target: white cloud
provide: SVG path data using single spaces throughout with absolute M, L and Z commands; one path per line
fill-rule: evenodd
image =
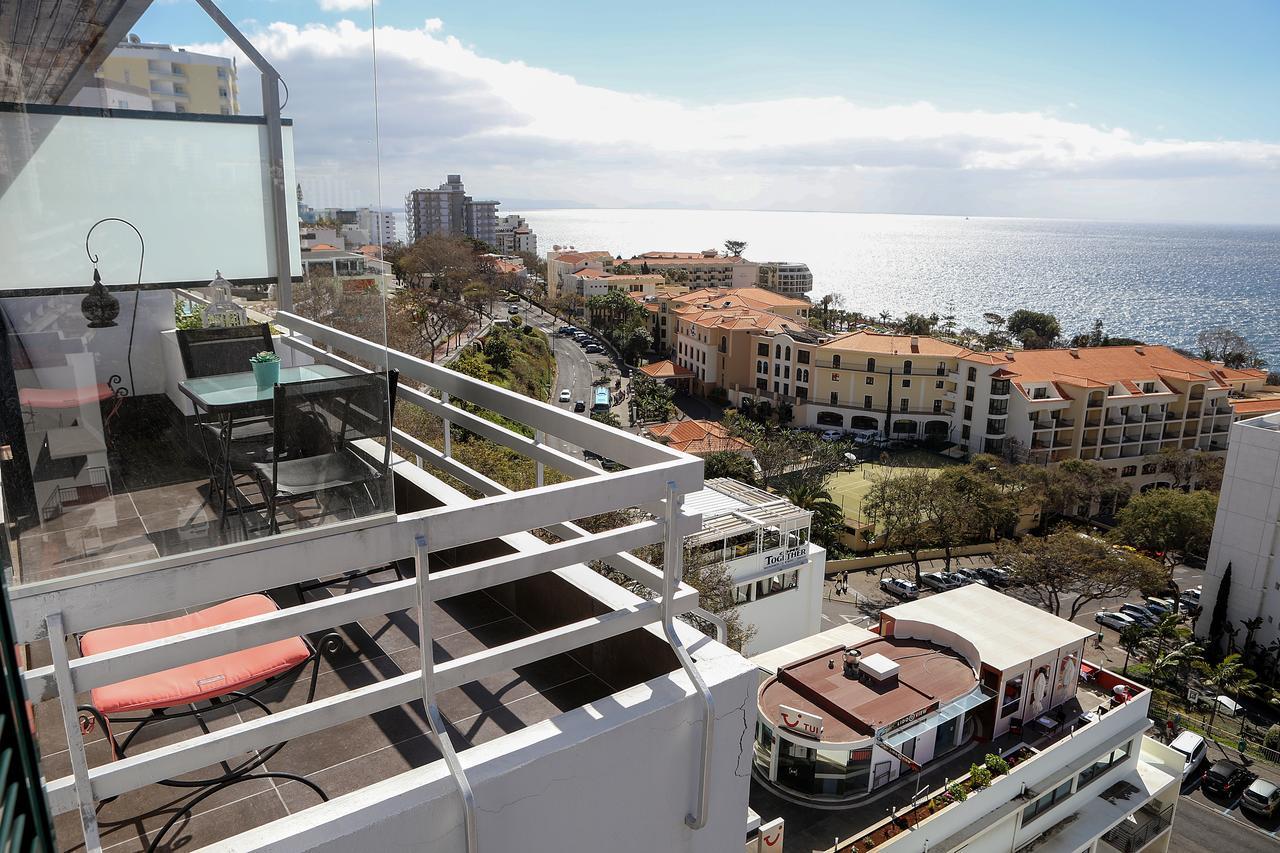
M 588 85 L 567 75 L 515 61 L 496 61 L 442 32 L 443 22 L 433 17 L 418 28 L 379 27 L 376 34 L 383 185 L 391 195 L 441 180 L 445 172 L 463 172 L 469 186 L 484 195 L 576 201 L 603 206 L 672 205 L 850 210 L 867 209 L 1002 213 L 1013 215 L 1171 216 L 1168 187 L 1146 195 L 1134 183 L 1185 184 L 1190 204 L 1205 179 L 1280 182 L 1280 144 L 1252 141 L 1154 139 L 1039 112 L 951 111 L 926 102 L 871 108 L 835 95 L 702 104 Z M 250 37 L 290 83 L 299 173 L 321 183 L 320 194 L 359 192 L 336 184 L 372 181 L 372 36 L 371 31 L 346 20 L 331 24 L 270 24 Z M 1280 202 L 1257 202 L 1233 218 L 1280 218 Z M 1064 184 L 1094 181 L 1088 192 L 1063 192 Z M 1186 210 L 1188 219 L 1217 215 L 1216 211 Z M 1052 205 L 1066 197 L 1073 206 L 1057 212 Z M 354 4 L 356 0 L 321 0 L 322 4 Z M 1145 210 L 1154 198 L 1161 199 L 1160 209 Z
M 323 11 L 334 12 L 340 12 L 356 10 L 367 9 L 376 4 L 377 0 L 319 0 L 319 6 Z

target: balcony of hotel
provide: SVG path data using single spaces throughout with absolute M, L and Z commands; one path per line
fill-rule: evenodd
M 734 775 L 742 760 L 742 725 L 717 725 L 712 706 L 743 707 L 757 683 L 750 664 L 680 618 L 716 634 L 718 624 L 681 577 L 682 538 L 701 529 L 681 498 L 702 486 L 701 460 L 396 350 L 385 341 L 384 294 L 362 293 L 358 312 L 336 310 L 301 273 L 290 122 L 275 115 L 194 117 L 60 107 L 79 68 L 54 64 L 43 84 L 0 82 L 0 100 L 33 99 L 0 110 L 4 136 L 20 161 L 0 191 L 0 249 L 7 261 L 0 291 L 0 391 L 2 560 L 58 850 L 204 847 L 397 849 L 428 833 L 440 851 L 473 851 L 477 824 L 489 850 L 517 849 L 535 823 L 551 848 L 606 849 L 613 832 L 649 835 L 660 849 L 713 849 L 705 838 L 740 838 L 747 780 Z M 95 27 L 69 27 L 76 5 L 50 16 L 50 54 L 96 67 L 148 4 L 105 5 Z M 256 378 L 242 348 L 231 366 L 198 376 L 177 326 L 261 330 L 253 344 L 280 357 L 279 375 Z M 660 815 L 616 809 L 616 803 L 658 799 Z M 581 459 L 580 448 L 619 462 L 609 474 Z M 632 554 L 661 544 L 661 567 Z M 149 720 L 127 743 L 130 714 Z M 183 311 L 194 288 L 202 311 Z

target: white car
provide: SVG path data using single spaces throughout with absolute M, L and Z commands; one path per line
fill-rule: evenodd
M 1206 756 L 1207 748 L 1204 738 L 1200 735 L 1190 731 L 1182 731 L 1170 744 L 1171 748 L 1183 754 L 1186 759 L 1182 773 L 1183 780 L 1188 779 L 1194 770 L 1199 766 Z
M 898 578 L 882 578 L 879 584 L 880 588 L 891 595 L 904 600 L 908 600 L 917 599 L 919 592 L 916 584 L 910 581 Z
M 842 430 L 836 429 L 827 429 L 820 434 L 820 438 L 824 441 L 830 442 L 840 440 L 844 434 Z
M 559 395 L 558 399 L 560 403 L 567 403 L 571 401 L 571 394 L 569 389 L 562 389 Z
M 1134 619 L 1122 613 L 1102 611 L 1095 615 L 1095 622 L 1118 631 L 1121 631 L 1129 627 L 1137 624 Z

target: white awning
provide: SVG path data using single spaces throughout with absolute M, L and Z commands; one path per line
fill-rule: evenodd
M 979 687 L 970 693 L 941 707 L 937 713 L 907 728 L 890 735 L 883 740 L 889 745 L 894 748 L 939 726 L 943 723 L 979 706 L 995 697 L 984 693 Z

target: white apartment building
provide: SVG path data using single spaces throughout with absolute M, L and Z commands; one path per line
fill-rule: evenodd
M 500 254 L 512 255 L 519 254 L 537 255 L 537 244 L 536 235 L 530 228 L 524 217 L 514 214 L 498 217 L 495 235 L 495 246 Z
M 555 298 L 576 293 L 577 284 L 572 275 L 581 271 L 590 270 L 597 272 L 613 272 L 613 257 L 608 251 L 581 251 L 555 246 L 546 256 L 548 297 Z
M 1280 638 L 1280 412 L 1237 422 L 1231 426 L 1229 451 L 1202 588 L 1201 603 L 1203 611 L 1196 625 L 1197 636 L 1208 637 L 1220 587 L 1229 565 L 1231 573 L 1226 616 L 1235 628 L 1246 620 L 1262 617 L 1263 623 L 1253 637 L 1263 647 Z
M 800 263 L 770 261 L 759 264 L 759 287 L 775 291 L 790 296 L 803 297 L 813 289 L 814 277 L 806 264 Z
M 386 245 L 398 242 L 397 224 L 394 212 L 365 207 L 356 209 L 356 226 L 369 236 L 368 242 Z
M 64 106 L 149 2 L 42 6 L 38 37 L 0 26 L 0 56 L 29 56 L 0 81 L 0 99 L 33 107 L 0 113 L 15 178 L 0 185 L 0 308 L 5 318 L 0 393 L 17 404 L 0 408 L 0 501 L 7 687 L 10 741 L 24 746 L 21 772 L 33 809 L 52 819 L 25 822 L 41 848 L 267 850 L 595 851 L 716 853 L 742 848 L 749 832 L 745 709 L 758 678 L 748 661 L 682 619 L 700 609 L 698 592 L 681 580 L 683 540 L 703 527 L 683 499 L 703 487 L 701 460 L 394 349 L 375 300 L 352 332 L 330 326 L 326 308 L 293 300 L 304 270 L 298 227 L 293 135 L 320 132 L 279 114 L 280 77 L 224 16 L 213 19 L 263 74 L 265 116 L 114 117 Z M 271 324 L 202 331 L 223 348 L 218 359 L 200 359 L 201 337 L 175 328 L 175 307 L 190 282 L 208 282 L 216 269 L 231 283 L 272 286 Z M 525 461 L 533 480 L 518 491 L 454 450 L 452 425 L 481 436 Z M 176 790 L 159 782 L 224 776 L 251 752 L 267 762 L 249 783 Z M 440 446 L 392 424 L 393 399 L 446 426 Z M 123 746 L 127 717 L 193 705 L 206 717 L 174 716 Z M 278 383 L 260 388 L 247 358 L 267 346 L 280 356 Z M 635 521 L 590 533 L 573 520 L 617 510 Z M 599 559 L 646 590 L 639 596 L 588 567 Z M 86 446 L 82 429 L 96 411 L 109 454 Z M 192 198 L 218 227 L 217 240 L 190 226 Z M 660 542 L 668 556 L 661 570 L 634 557 L 633 550 Z M 564 447 L 589 449 L 623 466 L 606 473 Z M 189 418 L 167 395 L 170 388 L 203 416 Z M 127 212 L 130 221 L 99 222 L 105 212 Z M 254 690 L 255 704 L 228 691 Z
M 720 478 L 706 481 L 704 489 L 687 497 L 686 509 L 702 514 L 702 530 L 684 541 L 690 560 L 724 563 L 734 584 L 733 598 L 743 622 L 756 630 L 742 652 L 752 656 L 816 633 L 821 629 L 821 604 L 826 561 L 824 549 L 810 541 L 811 513 L 796 507 L 787 500 L 732 479 Z
M 914 786 L 912 771 L 967 750 L 978 764 L 987 752 L 1004 754 L 1012 768 L 963 800 L 917 818 L 897 808 L 913 829 L 877 841 L 875 850 L 998 853 L 1031 848 L 1055 853 L 1164 851 L 1168 846 L 1181 781 L 1182 755 L 1147 737 L 1150 690 L 1084 660 L 1090 631 L 984 587 L 973 585 L 884 610 L 874 633 L 850 623 L 752 658 L 764 673 L 758 690 L 754 773 L 756 780 L 793 798 L 831 806 L 856 804 L 895 784 Z M 877 831 L 892 821 L 887 817 L 838 842 L 837 851 L 863 851 Z M 922 790 L 916 800 L 923 804 L 945 791 Z

